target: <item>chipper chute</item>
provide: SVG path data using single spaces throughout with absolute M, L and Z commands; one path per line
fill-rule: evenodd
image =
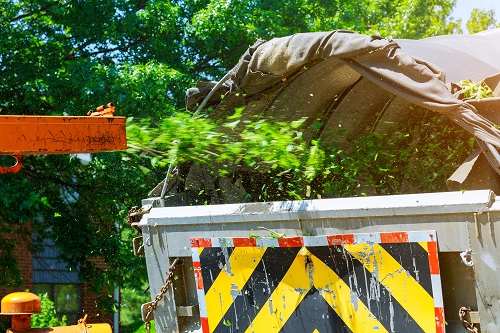
M 244 108 L 242 115 L 248 119 L 257 116 L 275 121 L 292 121 L 307 117 L 302 131 L 306 140 L 321 140 L 325 143 L 333 143 L 349 151 L 350 139 L 373 132 L 388 133 L 415 126 L 428 110 L 444 115 L 473 135 L 479 144 L 479 150 L 473 153 L 448 181 L 449 190 L 492 188 L 500 193 L 500 155 L 497 151 L 500 146 L 500 131 L 496 125 L 500 120 L 495 112 L 500 109 L 500 28 L 478 34 L 441 36 L 417 40 L 396 40 L 341 31 L 296 34 L 292 36 L 257 42 L 247 50 L 238 63 L 221 82 L 204 82 L 187 91 L 187 107 L 192 109 L 201 104 L 214 107 L 209 117 L 223 119 L 237 108 Z M 466 79 L 485 84 L 491 88 L 493 98 L 467 98 L 455 83 Z M 188 180 L 188 184 L 199 184 L 200 190 L 215 189 L 213 182 L 204 172 L 201 180 L 199 167 L 193 166 L 181 178 Z M 235 198 L 214 193 L 211 203 L 235 202 Z M 244 192 L 244 188 L 228 189 L 227 193 Z M 319 130 L 314 123 L 319 119 L 322 124 Z M 343 132 L 338 135 L 339 126 Z

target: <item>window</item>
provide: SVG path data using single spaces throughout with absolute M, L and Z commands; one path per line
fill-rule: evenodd
M 32 285 L 32 292 L 36 294 L 43 294 L 47 293 L 48 297 L 55 303 L 55 309 L 57 313 L 57 317 L 62 318 L 63 314 L 67 316 L 67 325 L 75 325 L 81 316 L 81 284 L 59 284 L 37 283 Z
M 44 239 L 42 244 L 44 248 L 42 252 L 34 254 L 33 259 L 33 277 L 32 292 L 36 294 L 47 294 L 51 301 L 55 302 L 55 309 L 59 318 L 66 314 L 68 325 L 75 325 L 81 317 L 82 309 L 81 285 L 78 276 L 78 271 L 70 271 L 65 263 L 58 259 L 59 252 L 53 241 L 49 239 Z

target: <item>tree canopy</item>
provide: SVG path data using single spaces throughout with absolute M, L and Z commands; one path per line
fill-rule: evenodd
M 243 52 L 259 38 L 266 39 L 301 32 L 341 29 L 396 38 L 420 38 L 459 31 L 459 23 L 449 17 L 456 0 L 373 0 L 351 1 L 298 0 L 282 1 L 260 0 L 254 1 L 232 0 L 133 0 L 2 0 L 0 8 L 0 65 L 2 76 L 0 84 L 0 115 L 85 115 L 86 111 L 108 102 L 115 102 L 118 114 L 133 118 L 139 135 L 156 135 L 155 128 L 192 118 L 184 109 L 184 91 L 200 79 L 218 79 L 234 65 Z M 88 281 L 98 290 L 118 284 L 141 289 L 146 270 L 140 258 L 133 257 L 130 240 L 134 232 L 126 226 L 126 212 L 141 200 L 165 175 L 168 166 L 155 159 L 145 160 L 137 154 L 119 152 L 94 154 L 88 165 L 75 156 L 28 156 L 20 173 L 0 176 L 0 233 L 22 232 L 36 251 L 37 242 L 32 240 L 29 230 L 42 237 L 51 237 L 61 252 L 61 258 L 70 268 L 79 270 L 82 280 Z M 20 277 L 16 272 L 9 241 L 0 237 L 0 285 L 20 286 Z M 102 270 L 91 264 L 94 257 L 104 258 L 110 269 Z M 206 126 L 202 117 L 194 126 Z
M 488 29 L 495 28 L 500 26 L 497 22 L 495 18 L 495 13 L 492 9 L 488 10 L 478 8 L 474 8 L 471 13 L 469 20 L 465 23 L 469 33 L 477 33 Z

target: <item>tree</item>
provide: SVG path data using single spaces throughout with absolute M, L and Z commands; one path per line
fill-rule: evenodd
M 493 28 L 497 27 L 497 22 L 495 18 L 495 13 L 493 9 L 487 10 L 478 8 L 474 8 L 471 13 L 469 20 L 466 22 L 466 26 L 470 34 L 476 33 Z
M 117 114 L 149 120 L 149 127 L 157 127 L 161 120 L 169 119 L 176 113 L 180 118 L 192 115 L 183 113 L 184 91 L 199 79 L 215 79 L 228 71 L 238 60 L 243 51 L 258 38 L 268 39 L 300 32 L 339 29 L 349 29 L 364 33 L 378 33 L 386 36 L 419 38 L 438 34 L 451 33 L 457 26 L 449 16 L 456 0 L 399 0 L 328 1 L 322 0 L 258 1 L 186 0 L 160 1 L 94 0 L 82 1 L 60 0 L 2 0 L 0 8 L 0 67 L 2 71 L 0 86 L 0 114 L 52 115 L 82 115 L 98 105 L 112 101 L 117 105 Z M 26 226 L 41 237 L 51 237 L 61 252 L 61 258 L 70 268 L 79 270 L 82 279 L 93 284 L 96 291 L 126 284 L 132 288 L 140 288 L 144 282 L 145 268 L 141 260 L 132 256 L 130 239 L 135 235 L 127 229 L 125 218 L 129 208 L 139 203 L 153 186 L 164 177 L 168 166 L 153 159 L 151 164 L 132 154 L 103 153 L 93 155 L 89 164 L 85 164 L 74 156 L 27 156 L 20 174 L 0 176 L 0 218 L 2 231 L 11 232 L 14 225 Z M 13 272 L 12 247 L 2 247 L 0 254 L 0 283 L 4 285 L 19 285 L 19 279 L 6 279 L 6 271 Z M 92 257 L 104 258 L 109 268 L 103 271 L 93 264 Z

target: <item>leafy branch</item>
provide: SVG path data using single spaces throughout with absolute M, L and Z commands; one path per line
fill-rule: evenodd
M 493 97 L 493 92 L 491 88 L 482 80 L 476 82 L 470 79 L 465 80 L 460 80 L 458 84 L 462 89 L 458 92 L 463 94 L 465 98 L 470 99 L 475 99 L 480 100 L 480 99 Z
M 55 1 L 53 2 L 41 7 L 36 10 L 30 10 L 15 16 L 10 19 L 11 22 L 17 21 L 46 11 L 52 7 L 56 6 L 61 5 L 61 1 Z

